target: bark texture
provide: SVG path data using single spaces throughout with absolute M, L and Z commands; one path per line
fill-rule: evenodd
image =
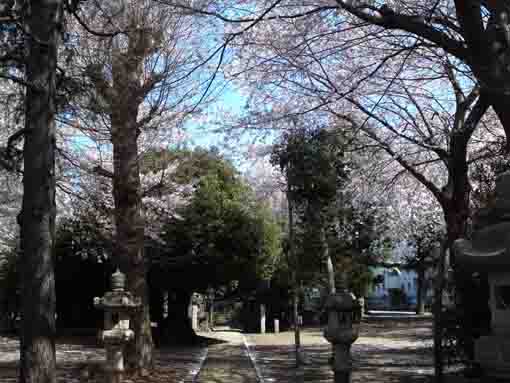
M 62 2 L 58 0 L 29 1 L 25 10 L 25 26 L 28 33 L 27 39 L 28 57 L 26 67 L 27 92 L 26 96 L 23 193 L 22 211 L 20 215 L 21 235 L 22 303 L 20 383 L 52 383 L 56 382 L 55 330 L 55 311 L 56 307 L 53 250 L 55 231 L 55 106 L 57 47 L 62 18 Z
M 442 315 L 443 303 L 442 299 L 445 281 L 444 274 L 445 276 L 445 262 L 447 250 L 447 241 L 444 241 L 441 245 L 437 267 L 437 271 L 434 289 L 434 302 L 433 306 L 434 322 L 433 334 L 434 340 L 434 347 L 433 351 L 434 355 L 434 362 L 435 378 L 437 383 L 442 383 L 444 379 L 443 343 L 442 344 L 443 339 Z
M 416 314 L 423 314 L 425 311 L 425 290 L 426 292 L 425 285 L 425 270 L 426 268 L 424 260 L 420 260 L 417 265 L 418 269 L 417 284 L 417 295 Z
M 141 210 L 140 181 L 138 159 L 137 132 L 132 120 L 136 123 L 136 108 L 131 108 L 127 105 L 118 105 L 117 110 L 126 113 L 112 120 L 112 140 L 114 156 L 114 189 L 116 236 L 115 240 L 116 254 L 121 270 L 126 273 L 129 291 L 142 298 L 142 309 L 135 314 L 133 320 L 133 328 L 135 332 L 135 349 L 128 353 L 128 363 L 131 367 L 140 368 L 149 368 L 152 364 L 152 342 L 150 324 L 146 272 L 147 268 L 143 252 L 144 234 L 144 223 Z
M 144 255 L 144 220 L 142 214 L 141 187 L 138 154 L 138 143 L 139 129 L 137 120 L 139 108 L 143 100 L 144 93 L 140 91 L 140 81 L 143 71 L 143 60 L 145 56 L 141 40 L 131 35 L 128 48 L 126 52 L 114 48 L 112 61 L 113 91 L 110 101 L 111 109 L 111 140 L 113 147 L 114 172 L 113 177 L 113 189 L 115 208 L 115 223 L 116 227 L 115 248 L 115 255 L 122 271 L 127 275 L 128 290 L 142 299 L 142 308 L 134 315 L 132 328 L 135 332 L 135 343 L 127 348 L 126 358 L 129 367 L 140 371 L 152 368 L 152 354 L 153 344 L 151 332 L 147 278 L 147 267 Z

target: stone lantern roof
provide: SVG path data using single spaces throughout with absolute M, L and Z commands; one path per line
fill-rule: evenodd
M 132 310 L 141 306 L 141 299 L 138 297 L 134 297 L 132 293 L 124 290 L 126 278 L 124 274 L 118 270 L 111 276 L 111 283 L 112 291 L 106 292 L 104 296 L 94 298 L 94 305 L 96 308 L 110 311 Z
M 505 172 L 499 176 L 496 182 L 496 197 L 492 205 L 480 211 L 475 217 L 476 229 L 473 233 L 471 240 L 461 239 L 455 241 L 454 246 L 455 259 L 457 264 L 464 269 L 472 271 L 491 272 L 506 271 L 510 269 L 510 172 Z
M 349 291 L 346 286 L 347 286 L 344 273 L 340 273 L 338 280 L 338 290 L 334 293 L 329 296 L 324 304 L 324 308 L 329 311 L 346 312 L 353 312 L 359 309 L 359 304 L 354 294 Z
M 358 303 L 354 295 L 346 290 L 340 290 L 334 294 L 330 295 L 327 299 L 325 303 L 324 308 L 329 311 L 331 310 L 345 312 L 352 312 L 358 308 Z

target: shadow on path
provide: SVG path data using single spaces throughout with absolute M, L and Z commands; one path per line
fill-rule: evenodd
M 208 350 L 207 358 L 198 376 L 197 383 L 254 383 L 258 382 L 257 375 L 245 344 L 243 335 L 237 331 L 230 330 L 228 331 L 216 331 L 212 333 L 207 333 L 207 336 L 216 338 L 229 343 L 217 344 L 211 345 Z

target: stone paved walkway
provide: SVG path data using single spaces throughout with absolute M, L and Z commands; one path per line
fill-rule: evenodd
M 215 338 L 223 342 L 209 346 L 207 357 L 205 362 L 198 376 L 197 383 L 258 383 L 256 371 L 244 342 L 244 336 L 240 333 L 236 331 L 217 331 L 212 333 L 203 333 L 202 335 Z

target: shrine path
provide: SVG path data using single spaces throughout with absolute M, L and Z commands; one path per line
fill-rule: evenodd
M 155 368 L 149 376 L 125 381 L 125 383 L 276 383 L 334 382 L 328 362 L 330 346 L 323 337 L 320 328 L 308 328 L 302 332 L 302 342 L 307 361 L 306 365 L 296 369 L 294 365 L 293 332 L 284 332 L 277 334 L 242 334 L 237 331 L 218 331 L 199 334 L 215 340 L 207 347 L 168 348 L 155 351 Z M 431 327 L 431 320 L 409 321 L 376 319 L 363 323 L 360 337 L 352 347 L 354 364 L 352 383 L 418 383 L 433 382 Z M 79 339 L 61 339 L 57 346 L 57 371 L 58 383 L 103 382 L 101 375 L 84 377 L 82 373 L 85 366 L 101 363 L 104 359 L 104 351 L 95 344 L 85 344 Z M 17 365 L 19 358 L 19 344 L 16 338 L 0 336 L 0 383 L 17 383 Z M 466 383 L 465 379 L 451 375 L 444 383 Z
M 302 341 L 306 364 L 299 368 L 295 368 L 294 355 L 294 332 L 258 334 L 242 334 L 230 331 L 221 331 L 210 333 L 201 333 L 202 336 L 213 337 L 229 342 L 209 347 L 208 356 L 203 367 L 198 376 L 197 383 L 250 383 L 254 382 L 267 383 L 333 383 L 333 374 L 328 363 L 331 352 L 330 344 L 322 337 L 322 330 L 318 328 L 307 328 L 302 333 Z M 417 383 L 433 382 L 432 339 L 432 322 L 430 318 L 415 320 L 379 318 L 375 317 L 364 322 L 361 328 L 360 336 L 352 348 L 354 367 L 352 375 L 352 383 Z M 467 383 L 468 381 L 457 374 L 449 374 L 444 383 Z

